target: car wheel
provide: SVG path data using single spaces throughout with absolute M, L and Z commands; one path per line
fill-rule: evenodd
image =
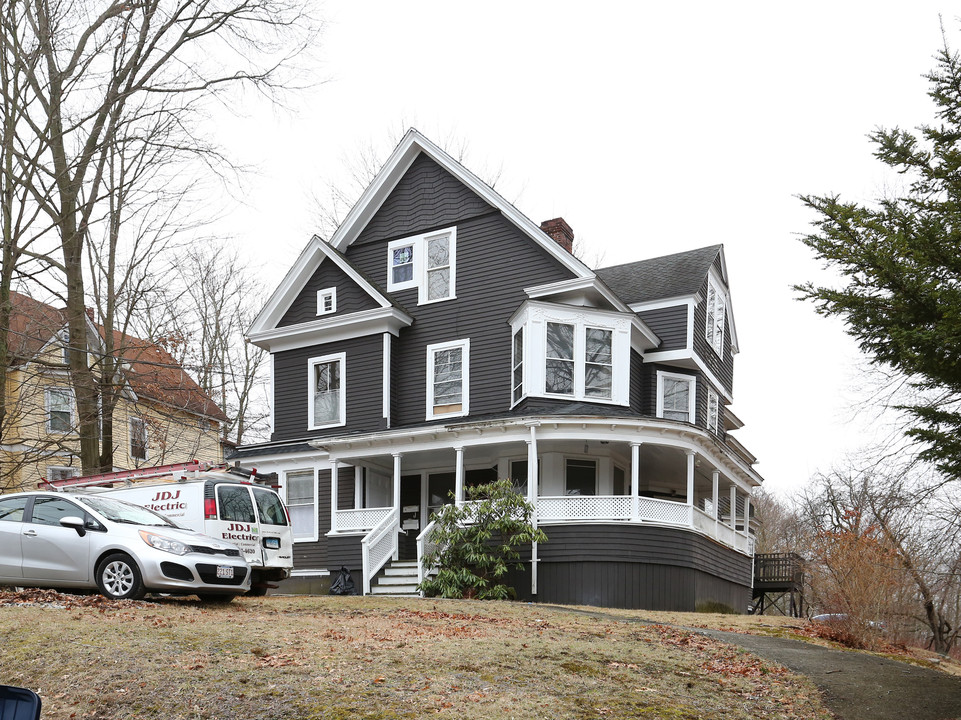
M 98 566 L 96 574 L 96 582 L 102 594 L 111 599 L 139 599 L 144 596 L 145 590 L 140 571 L 136 564 L 128 555 L 117 553 L 104 558 Z

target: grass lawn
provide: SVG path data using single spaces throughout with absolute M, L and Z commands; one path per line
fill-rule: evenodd
M 157 602 L 109 602 L 99 596 L 74 597 L 34 591 L 20 595 L 0 591 L 0 683 L 37 689 L 44 702 L 43 720 L 78 718 L 229 718 L 239 720 L 277 718 L 375 719 L 398 718 L 674 718 L 828 718 L 811 683 L 779 666 L 698 635 L 662 625 L 633 624 L 529 604 L 439 600 L 314 597 L 241 598 L 225 606 L 203 605 L 192 599 L 162 599 Z M 700 616 L 687 615 L 689 625 Z

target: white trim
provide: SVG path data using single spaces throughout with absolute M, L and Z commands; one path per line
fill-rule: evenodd
M 393 306 L 322 318 L 298 325 L 248 333 L 248 341 L 272 353 L 323 344 L 386 332 L 398 335 L 401 329 L 412 324 L 413 320 L 408 314 Z
M 50 434 L 64 435 L 68 435 L 76 432 L 76 415 L 74 394 L 72 388 L 60 386 L 49 386 L 44 389 L 44 404 L 45 426 L 46 432 Z M 61 393 L 67 397 L 68 409 L 70 415 L 69 420 L 69 428 L 65 430 L 54 429 L 51 424 L 51 403 L 50 399 L 51 393 Z
M 269 426 L 271 435 L 273 435 L 275 428 L 275 383 L 276 379 L 275 358 L 275 354 L 269 354 L 270 370 L 270 381 L 268 385 L 269 420 Z
M 428 345 L 426 349 L 426 374 L 427 378 L 426 393 L 426 420 L 466 416 L 469 412 L 469 372 L 470 338 Z M 436 352 L 456 348 L 461 349 L 461 410 L 445 413 L 434 413 L 434 365 L 433 356 Z
M 81 472 L 80 468 L 68 466 L 48 465 L 45 469 L 45 477 L 48 482 L 62 478 L 55 478 L 51 477 L 51 471 L 67 471 L 69 474 L 62 477 L 79 477 Z
M 733 402 L 733 398 L 720 381 L 706 365 L 700 356 L 688 349 L 650 353 L 644 355 L 644 362 L 649 363 L 677 363 L 686 365 L 701 372 L 728 402 Z
M 315 430 L 342 426 L 346 425 L 346 401 L 347 389 L 346 366 L 346 354 L 344 352 L 310 358 L 307 363 L 308 375 L 308 392 L 307 396 L 308 410 L 308 430 Z M 315 424 L 314 413 L 315 378 L 314 367 L 320 364 L 332 362 L 339 363 L 339 405 L 337 421 L 323 424 Z
M 636 303 L 631 304 L 629 307 L 633 312 L 642 312 L 681 306 L 686 305 L 692 308 L 696 302 L 697 294 L 693 295 L 686 295 L 652 301 Z
M 382 416 L 386 421 L 386 427 L 391 428 L 391 398 L 392 394 L 391 379 L 392 344 L 390 332 L 383 333 L 382 356 Z
M 418 260 L 421 256 L 420 235 L 410 238 L 405 238 L 389 242 L 387 248 L 387 292 L 394 292 L 417 287 L 419 279 Z M 410 264 L 411 276 L 409 280 L 394 282 L 394 271 L 393 257 L 395 250 L 410 247 L 411 251 L 411 257 Z
M 719 358 L 723 361 L 725 345 L 725 324 L 727 313 L 727 302 L 726 293 L 721 283 L 711 268 L 708 273 L 707 280 L 708 287 L 705 302 L 705 339 L 708 345 Z M 714 296 L 714 304 L 711 303 L 712 291 Z
M 707 399 L 707 426 L 710 431 L 719 435 L 719 430 L 721 414 L 721 407 L 719 395 L 713 388 L 708 388 Z
M 657 370 L 656 397 L 656 417 L 664 419 L 664 408 L 663 404 L 664 396 L 664 379 L 667 378 L 689 383 L 688 414 L 688 418 L 687 423 L 696 424 L 696 394 L 697 378 L 693 375 Z
M 539 299 L 548 298 L 556 295 L 587 290 L 593 290 L 605 300 L 616 310 L 620 312 L 627 312 L 631 308 L 618 298 L 598 277 L 589 277 L 577 278 L 524 288 L 524 292 L 532 299 Z
M 336 313 L 337 309 L 336 287 L 329 287 L 317 291 L 317 316 Z M 326 299 L 330 298 L 331 309 L 326 309 Z
M 516 328 L 512 328 L 511 339 L 511 359 L 510 388 L 511 408 L 527 397 L 528 383 L 527 377 L 528 367 L 526 351 L 527 339 L 524 325 L 521 325 Z M 515 353 L 516 345 L 515 341 L 518 333 L 521 335 L 521 356 L 520 360 L 521 370 L 520 396 L 516 398 L 514 396 L 515 387 L 514 372 L 517 368 L 518 360 Z

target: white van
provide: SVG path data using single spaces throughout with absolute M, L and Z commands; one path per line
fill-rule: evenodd
M 289 577 L 293 566 L 292 538 L 288 512 L 280 496 L 270 487 L 254 481 L 269 482 L 277 476 L 257 476 L 254 471 L 233 467 L 210 467 L 198 462 L 52 481 L 49 485 L 63 491 L 107 494 L 147 508 L 166 516 L 177 524 L 215 538 L 223 539 L 238 546 L 251 568 L 251 595 L 264 595 L 271 584 Z

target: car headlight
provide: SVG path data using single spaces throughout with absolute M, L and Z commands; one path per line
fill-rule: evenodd
M 172 553 L 178 555 L 185 555 L 191 551 L 190 546 L 186 544 L 176 540 L 144 530 L 140 530 L 139 533 L 144 542 L 156 549 Z

